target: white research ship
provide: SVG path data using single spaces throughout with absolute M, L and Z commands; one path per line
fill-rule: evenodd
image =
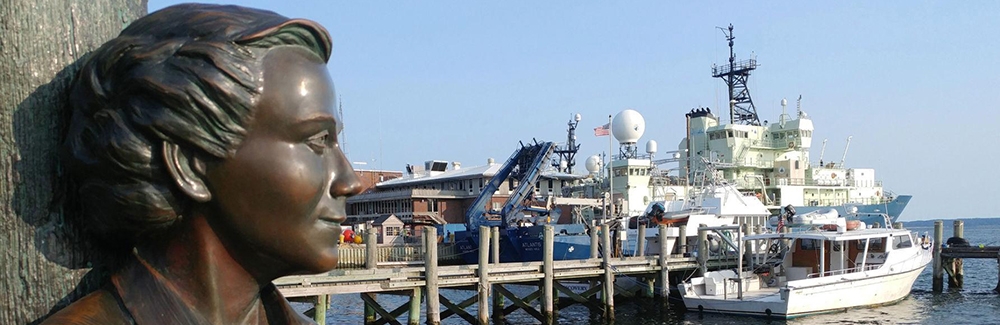
M 832 208 L 841 215 L 859 219 L 869 224 L 884 222 L 882 215 L 888 215 L 891 222 L 895 222 L 911 199 L 910 195 L 896 195 L 884 189 L 881 182 L 875 178 L 875 170 L 870 168 L 849 168 L 844 166 L 844 157 L 839 162 L 823 161 L 826 143 L 825 139 L 817 163 L 810 159 L 814 127 L 813 122 L 801 108 L 801 95 L 793 117 L 786 113 L 787 100 L 781 100 L 782 112 L 777 121 L 768 124 L 766 120 L 762 123 L 758 117 L 746 83 L 751 73 L 758 66 L 755 58 L 737 62 L 733 49 L 732 25 L 726 34 L 731 53 L 728 64 L 713 66 L 713 77 L 723 79 L 729 90 L 729 123 L 725 124 L 707 108 L 694 109 L 685 115 L 687 135 L 679 144 L 676 159 L 681 174 L 692 180 L 702 177 L 698 171 L 705 170 L 704 162 L 713 162 L 718 170 L 714 178 L 735 186 L 745 193 L 757 193 L 764 203 L 773 208 L 791 205 L 800 213 Z M 660 196 L 684 192 L 675 186 L 663 190 Z M 847 149 L 851 143 L 847 138 Z

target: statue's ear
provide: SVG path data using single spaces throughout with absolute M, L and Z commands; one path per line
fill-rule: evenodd
M 204 178 L 205 168 L 203 162 L 188 150 L 183 150 L 177 145 L 168 141 L 163 141 L 163 153 L 164 163 L 177 186 L 187 195 L 196 201 L 203 203 L 211 200 L 211 193 L 207 187 Z

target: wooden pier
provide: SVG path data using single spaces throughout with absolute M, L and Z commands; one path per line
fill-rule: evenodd
M 949 288 L 963 288 L 964 278 L 963 259 L 995 259 L 998 264 L 998 281 L 994 291 L 1000 293 L 1000 246 L 967 245 L 967 242 L 955 245 L 946 245 L 943 236 L 943 221 L 935 221 L 934 232 L 934 250 L 933 269 L 932 288 L 934 292 L 941 292 L 943 288 L 943 277 L 946 272 L 948 276 Z M 964 222 L 956 219 L 953 223 L 953 234 L 952 239 L 961 239 L 956 242 L 964 242 Z
M 426 323 L 435 325 L 445 318 L 457 316 L 473 324 L 488 324 L 492 305 L 492 319 L 500 321 L 511 312 L 523 310 L 546 325 L 553 323 L 557 309 L 579 303 L 613 318 L 615 291 L 621 294 L 666 297 L 669 293 L 670 273 L 689 273 L 700 269 L 698 258 L 682 255 L 614 257 L 591 250 L 591 259 L 554 261 L 552 255 L 553 235 L 551 227 L 546 227 L 544 234 L 544 260 L 536 262 L 498 263 L 497 230 L 484 227 L 480 229 L 480 264 L 474 265 L 438 266 L 436 231 L 434 227 L 425 227 L 424 232 L 425 258 L 423 267 L 377 267 L 376 253 L 369 255 L 367 269 L 338 269 L 326 274 L 284 277 L 274 281 L 279 290 L 289 299 L 304 298 L 317 304 L 312 312 L 318 324 L 324 323 L 329 294 L 360 294 L 366 305 L 365 324 L 402 324 L 396 319 L 408 313 L 408 324 L 420 324 L 421 297 L 426 301 Z M 724 256 L 701 257 L 708 269 L 736 267 L 737 256 L 731 254 Z M 375 300 L 377 293 L 409 296 L 411 301 L 400 306 L 385 308 Z M 439 293 L 441 288 L 473 290 L 478 293 L 465 301 L 451 301 Z M 614 284 L 617 276 L 634 276 L 645 284 L 636 290 L 629 291 Z M 504 286 L 510 284 L 526 284 L 539 288 L 528 295 L 519 296 Z M 562 283 L 567 280 L 589 284 L 589 288 L 581 292 L 575 292 Z M 602 247 L 610 247 L 609 231 L 602 226 Z M 666 226 L 659 228 L 660 243 L 666 246 Z M 471 315 L 465 308 L 478 304 L 478 315 Z M 557 293 L 561 293 L 568 298 L 559 299 Z M 660 290 L 652 290 L 657 282 Z M 592 242 L 596 241 L 596 234 L 592 234 Z

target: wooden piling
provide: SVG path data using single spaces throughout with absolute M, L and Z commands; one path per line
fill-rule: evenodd
M 698 245 L 697 260 L 699 265 L 698 272 L 698 276 L 704 276 L 707 272 L 707 263 L 710 250 L 708 242 L 708 230 L 704 229 L 708 225 L 704 224 L 700 224 L 698 231 Z
M 645 225 L 638 225 L 637 241 L 637 245 L 635 253 L 635 256 L 645 256 L 646 236 L 646 229 Z
M 667 225 L 658 225 L 660 250 L 659 263 L 661 268 L 659 276 L 660 278 L 661 286 L 658 294 L 665 299 L 669 297 L 669 289 L 670 285 L 669 278 L 669 270 L 667 260 L 670 255 L 668 251 L 667 232 Z M 681 236 L 683 239 L 683 232 Z
M 496 323 L 501 323 L 504 316 L 503 309 L 505 304 L 504 297 L 495 290 L 496 286 L 503 286 L 499 284 L 493 284 L 492 296 L 493 300 L 493 316 Z M 492 260 L 495 265 L 499 265 L 500 261 L 500 233 L 498 227 L 491 227 L 491 250 Z
M 492 261 L 495 265 L 500 263 L 500 233 L 498 227 L 491 227 L 491 251 Z
M 542 312 L 544 317 L 543 324 L 553 324 L 555 312 L 553 305 L 554 299 L 554 254 L 553 250 L 554 244 L 554 228 L 550 225 L 545 225 L 543 229 L 543 270 L 544 274 L 543 281 L 543 299 L 542 304 L 543 308 Z
M 687 242 L 686 230 L 687 226 L 685 225 L 679 225 L 679 235 L 677 241 L 678 252 L 681 254 L 685 254 L 689 252 Z
M 590 234 L 590 258 L 598 258 L 598 251 L 599 247 L 598 242 L 598 226 L 594 226 L 590 228 L 589 236 Z
M 935 292 L 941 292 L 943 289 L 943 271 L 941 254 L 943 241 L 943 221 L 937 220 L 934 224 L 934 240 L 933 263 L 932 286 L 932 290 Z
M 377 235 L 373 228 L 367 228 L 365 235 L 365 245 L 366 249 L 365 264 L 365 269 L 373 270 L 377 268 L 378 258 Z M 373 324 L 377 319 L 376 306 L 372 306 L 369 302 L 365 301 L 364 320 L 365 324 Z M 377 294 L 371 293 L 372 301 L 376 301 L 374 296 Z
M 366 233 L 365 239 L 366 251 L 366 263 L 365 265 L 366 269 L 373 269 L 377 268 L 378 257 L 377 238 L 376 234 L 373 229 L 369 229 Z
M 601 239 L 603 250 L 603 263 L 604 273 L 603 294 L 605 306 L 605 315 L 606 319 L 614 319 L 614 274 L 611 268 L 610 260 L 612 249 L 610 238 L 610 225 L 605 224 L 601 226 Z
M 994 290 L 995 292 L 1000 293 L 1000 250 L 998 250 L 997 258 L 998 272 L 998 280 L 997 285 Z
M 438 280 L 437 232 L 437 228 L 430 226 L 424 226 L 424 244 L 426 248 L 425 261 L 425 282 L 427 325 L 440 325 L 440 302 Z
M 964 262 L 962 258 L 952 258 L 949 267 L 952 271 L 949 275 L 949 288 L 962 288 L 964 281 L 964 273 L 963 266 Z M 964 222 L 961 220 L 953 220 L 953 237 L 964 238 Z
M 326 315 L 329 304 L 329 295 L 321 295 L 317 296 L 316 295 L 315 312 L 313 319 L 318 324 L 326 324 Z
M 420 325 L 420 315 L 421 293 L 421 288 L 417 287 L 412 290 L 411 297 L 409 304 L 408 321 L 408 325 Z M 326 323 L 317 322 L 318 325 L 322 325 Z
M 490 289 L 489 278 L 489 270 L 490 238 L 491 231 L 489 227 L 484 226 L 480 226 L 479 231 L 480 244 L 479 247 L 479 257 L 478 274 L 479 278 L 478 295 L 478 320 L 481 325 L 489 325 L 489 314 L 488 301 Z

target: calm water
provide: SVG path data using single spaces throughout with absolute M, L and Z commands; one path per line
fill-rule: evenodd
M 964 262 L 965 278 L 964 289 L 948 289 L 946 279 L 944 293 L 932 293 L 932 270 L 930 265 L 917 280 L 909 297 L 895 305 L 873 308 L 861 308 L 838 313 L 811 316 L 794 319 L 787 322 L 748 317 L 737 317 L 684 311 L 677 309 L 684 307 L 680 301 L 671 301 L 672 308 L 662 308 L 661 304 L 650 300 L 636 299 L 628 300 L 616 297 L 616 324 L 638 325 L 655 324 L 1000 324 L 1000 296 L 992 291 L 997 283 L 997 260 L 969 259 Z M 361 324 L 363 319 L 363 303 L 357 295 L 341 295 L 331 297 L 332 304 L 327 316 L 328 324 Z M 990 246 L 1000 245 L 1000 219 L 992 219 L 989 223 L 972 225 L 966 224 L 965 236 L 973 245 L 982 244 Z M 558 311 L 559 324 L 606 324 L 605 320 L 599 315 L 593 314 L 584 306 L 577 305 Z M 538 322 L 521 310 L 507 317 L 508 324 L 538 324 Z M 406 302 L 406 298 L 386 295 L 379 295 L 378 300 L 389 310 Z M 449 299 L 456 303 L 473 296 L 473 292 L 446 290 L 441 290 Z M 933 226 L 914 226 L 907 227 L 922 234 L 926 232 L 933 237 Z M 443 320 L 443 324 L 468 324 L 458 317 L 454 316 Z M 952 221 L 945 221 L 944 239 L 952 236 Z M 467 309 L 470 314 L 477 315 L 474 306 Z M 405 316 L 399 319 L 406 324 Z

